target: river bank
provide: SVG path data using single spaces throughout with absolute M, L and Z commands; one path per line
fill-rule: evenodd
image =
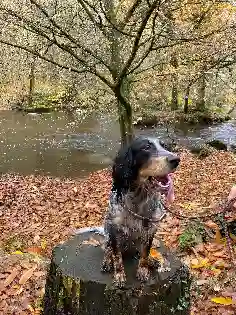
M 26 176 L 10 174 L 2 175 L 0 180 L 1 202 L 0 206 L 1 220 L 1 265 L 0 274 L 2 282 L 7 281 L 5 286 L 1 286 L 2 299 L 0 303 L 0 307 L 4 310 L 4 314 L 12 314 L 13 310 L 17 314 L 35 314 L 39 307 L 44 285 L 47 262 L 53 246 L 63 241 L 73 234 L 77 228 L 103 224 L 103 215 L 107 205 L 109 191 L 111 186 L 111 179 L 109 170 L 105 169 L 91 174 L 84 180 L 65 178 L 46 177 L 41 175 L 33 176 Z M 201 212 L 205 206 L 212 206 L 226 197 L 230 188 L 235 182 L 236 173 L 235 158 L 233 154 L 228 152 L 216 152 L 203 160 L 198 159 L 184 149 L 181 153 L 181 165 L 174 177 L 176 198 L 172 210 L 184 212 L 186 215 Z M 192 297 L 195 301 L 192 314 L 221 314 L 223 310 L 233 315 L 235 310 L 230 306 L 220 306 L 211 301 L 212 296 L 221 296 L 221 290 L 215 291 L 211 284 L 214 281 L 223 285 L 222 279 L 232 271 L 229 266 L 229 257 L 224 249 L 224 245 L 219 245 L 222 257 L 212 258 L 210 264 L 214 265 L 216 260 L 222 259 L 226 266 L 221 268 L 220 275 L 207 273 L 208 268 L 191 269 L 197 280 L 204 280 L 204 291 L 208 285 L 208 295 L 204 293 L 198 285 L 199 294 Z M 182 233 L 185 223 L 172 216 L 168 216 L 162 224 L 160 231 L 160 236 L 173 251 L 178 245 L 178 237 Z M 186 252 L 182 258 L 190 267 L 194 260 L 212 255 L 207 246 L 213 246 L 207 243 L 204 255 L 196 245 L 196 252 Z M 19 285 L 19 278 L 29 270 L 30 276 L 24 285 Z M 9 282 L 10 275 L 13 280 Z
M 119 134 L 119 124 L 114 115 L 92 115 L 85 117 L 78 112 L 69 113 L 61 112 L 56 112 L 45 114 L 25 114 L 21 112 L 7 111 L 0 111 L 0 141 L 1 145 L 0 166 L 0 172 L 5 173 L 19 173 L 25 175 L 33 174 L 38 175 L 46 175 L 62 177 L 85 177 L 90 173 L 109 166 L 119 146 L 120 139 Z M 218 140 L 224 143 L 227 147 L 236 146 L 236 121 L 233 120 L 217 124 L 209 125 L 203 125 L 199 124 L 193 125 L 177 122 L 171 125 L 159 125 L 152 127 L 135 127 L 135 134 L 160 138 L 170 145 L 174 143 L 180 146 L 198 151 L 207 141 Z

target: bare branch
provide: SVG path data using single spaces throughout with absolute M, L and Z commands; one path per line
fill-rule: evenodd
M 103 15 L 104 13 L 105 18 L 110 25 L 111 26 L 104 26 L 108 28 L 111 27 L 118 32 L 123 35 L 130 37 L 134 37 L 137 35 L 130 33 L 132 32 L 128 33 L 126 32 L 120 27 L 119 27 L 112 22 L 107 13 L 103 7 L 101 0 L 99 0 L 100 4 L 100 8 L 101 8 Z
M 24 46 L 12 43 L 9 42 L 2 39 L 0 39 L 0 43 L 4 44 L 5 45 L 17 48 L 27 52 L 47 62 L 49 62 L 63 69 L 69 70 L 70 71 L 75 72 L 79 74 L 87 72 L 90 72 L 86 69 L 79 69 L 72 67 L 67 66 L 55 61 L 52 59 L 48 58 L 43 54 L 46 52 L 40 53 L 29 48 Z
M 113 84 L 98 71 L 95 68 L 96 65 L 92 66 L 88 64 L 85 60 L 78 56 L 73 50 L 73 48 L 68 45 L 60 43 L 57 41 L 55 36 L 52 30 L 51 30 L 53 37 L 54 38 L 52 38 L 41 29 L 27 19 L 20 16 L 15 12 L 6 8 L 1 7 L 1 9 L 7 12 L 11 15 L 15 17 L 26 24 L 31 28 L 33 32 L 41 36 L 46 39 L 50 42 L 54 44 L 63 51 L 68 53 L 69 54 L 82 64 L 86 69 L 87 67 L 87 72 L 93 73 L 95 75 L 112 89 Z M 35 0 L 31 0 L 29 1 L 33 1 Z M 8 45 L 10 44 L 8 41 Z
M 106 27 L 106 26 L 102 24 L 102 20 L 101 17 L 95 7 L 91 5 L 88 1 L 84 0 L 77 0 L 77 1 L 84 9 L 91 22 L 95 25 L 100 29 L 104 36 L 107 36 Z M 89 10 L 88 6 L 97 14 L 99 18 L 99 22 L 97 21 L 93 15 L 93 13 Z
M 144 30 L 147 24 L 150 17 L 155 9 L 157 8 L 159 0 L 155 0 L 153 3 L 147 11 L 145 16 L 142 21 L 136 36 L 135 39 L 131 53 L 131 54 L 123 68 L 119 76 L 119 78 L 117 83 L 119 86 L 120 82 L 118 82 L 122 79 L 127 72 L 128 69 L 132 63 L 136 56 L 137 52 L 139 48 L 139 43 L 142 36 Z
M 135 71 L 135 70 L 139 68 L 144 61 L 149 55 L 151 53 L 155 38 L 156 38 L 155 33 L 156 23 L 156 19 L 158 15 L 158 13 L 156 13 L 153 19 L 152 28 L 152 34 L 153 34 L 152 38 L 149 39 L 150 43 L 149 47 L 140 59 L 136 66 L 128 72 L 128 76 L 129 75 Z
M 110 71 L 112 71 L 111 70 L 108 64 L 106 64 L 104 60 L 100 57 L 98 56 L 92 51 L 88 48 L 83 46 L 84 45 L 79 44 L 77 40 L 66 31 L 58 24 L 55 21 L 41 5 L 35 0 L 30 0 L 30 2 L 34 4 L 45 16 L 51 23 L 55 28 L 56 28 L 68 39 L 79 48 L 90 55 L 94 58 L 96 59 L 102 64 Z
M 143 0 L 135 0 L 133 4 L 127 13 L 127 15 L 125 17 L 123 22 L 121 23 L 123 24 L 122 29 L 124 29 L 124 28 L 127 24 L 133 15 L 135 11 L 142 1 Z

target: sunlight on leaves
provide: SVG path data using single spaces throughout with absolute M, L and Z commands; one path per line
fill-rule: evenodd
M 208 267 L 210 266 L 209 259 L 205 258 L 206 259 L 193 259 L 191 263 L 191 268 L 196 269 L 205 268 L 203 267 Z
M 225 305 L 232 305 L 233 303 L 233 302 L 232 298 L 226 297 L 214 297 L 216 298 L 211 298 L 211 301 L 218 304 Z

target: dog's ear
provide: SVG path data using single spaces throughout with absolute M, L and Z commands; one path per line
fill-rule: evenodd
M 130 147 L 131 146 L 120 149 L 114 161 L 112 172 L 113 182 L 113 186 L 116 190 L 120 190 L 124 192 L 128 190 L 133 179 L 134 175 L 135 168 L 134 167 L 135 161 L 133 155 L 132 148 Z

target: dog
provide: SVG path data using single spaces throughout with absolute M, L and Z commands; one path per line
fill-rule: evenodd
M 148 263 L 148 259 L 154 236 L 158 227 L 158 222 L 165 213 L 165 208 L 163 205 L 163 194 L 169 200 L 173 200 L 173 187 L 170 174 L 176 170 L 180 162 L 180 158 L 175 154 L 165 149 L 158 139 L 152 138 L 144 138 L 140 137 L 134 139 L 130 145 L 120 149 L 114 161 L 112 169 L 112 187 L 110 195 L 109 204 L 105 217 L 104 228 L 105 233 L 104 256 L 101 269 L 104 273 L 114 271 L 114 282 L 116 286 L 123 287 L 126 282 L 126 276 L 123 263 L 123 255 L 126 253 L 132 253 L 132 249 L 137 247 L 140 256 L 136 276 L 142 282 L 148 281 L 150 274 L 150 267 Z

